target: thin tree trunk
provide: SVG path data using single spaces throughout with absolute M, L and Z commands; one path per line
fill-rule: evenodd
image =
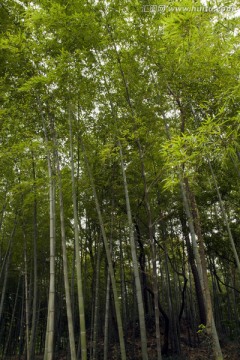
M 84 306 L 83 289 L 82 285 L 81 262 L 80 258 L 79 237 L 78 217 L 77 208 L 77 201 L 75 181 L 74 170 L 73 142 L 72 129 L 71 115 L 69 112 L 69 124 L 70 146 L 70 153 L 71 169 L 72 191 L 73 208 L 74 214 L 74 229 L 75 251 L 75 262 L 77 278 L 78 300 L 79 314 L 80 334 L 81 356 L 81 360 L 87 360 L 87 349 L 86 338 L 85 315 Z
M 31 334 L 29 348 L 30 360 L 34 360 L 35 356 L 35 352 L 34 350 L 36 338 L 37 320 L 37 306 L 38 288 L 38 284 L 37 261 L 37 240 L 38 236 L 37 219 L 37 195 L 36 182 L 35 163 L 33 153 L 32 154 L 32 170 L 33 178 L 34 186 L 33 184 L 34 198 L 33 221 L 33 261 L 34 272 L 33 283 L 33 298 L 32 313 Z
M 164 262 L 166 275 L 167 295 L 168 300 L 169 310 L 171 325 L 171 334 L 172 350 L 177 353 L 180 353 L 180 349 L 179 338 L 177 331 L 176 316 L 173 305 L 173 299 L 171 286 L 170 282 L 170 278 L 168 262 L 168 255 L 165 243 L 164 245 L 164 250 L 165 260 Z
M 24 279 L 25 299 L 25 334 L 26 354 L 26 359 L 29 360 L 30 360 L 29 345 L 29 316 L 30 318 L 29 311 L 29 298 L 28 279 L 28 275 L 27 258 L 27 254 L 26 237 L 24 229 L 23 228 L 24 246 Z
M 46 334 L 45 347 L 44 360 L 52 360 L 54 352 L 54 341 L 55 307 L 55 180 L 53 179 L 51 166 L 50 164 L 49 171 L 50 184 L 49 191 L 50 218 L 50 278 L 49 289 L 48 306 L 47 329 Z
M 200 226 L 199 221 L 197 217 L 197 213 L 196 204 L 193 203 L 193 195 L 190 191 L 189 186 L 185 178 L 185 184 L 181 181 L 181 187 L 184 206 L 188 220 L 189 227 L 193 246 L 195 257 L 197 263 L 200 280 L 204 296 L 205 305 L 206 313 L 206 329 L 207 333 L 211 340 L 213 353 L 215 360 L 220 360 L 224 358 L 222 354 L 218 336 L 216 329 L 213 313 L 210 292 L 208 282 L 206 261 L 205 257 L 203 240 L 201 236 L 200 230 Z M 198 248 L 196 237 L 195 228 L 196 227 L 198 233 L 199 249 Z M 189 202 L 191 202 L 192 209 L 195 210 L 195 218 L 192 213 L 191 208 Z
M 189 235 L 185 218 L 184 219 L 182 214 L 180 218 L 182 229 L 183 234 L 186 244 L 188 256 L 188 260 L 191 268 L 191 271 L 193 275 L 196 294 L 197 301 L 198 305 L 200 320 L 201 324 L 206 325 L 206 313 L 203 295 L 202 288 L 199 277 L 199 274 L 196 266 L 192 247 L 190 243 Z
M 120 141 L 118 143 L 120 155 L 122 173 L 123 177 L 126 205 L 128 219 L 129 233 L 131 250 L 135 282 L 138 308 L 139 322 L 140 326 L 142 357 L 143 360 L 148 360 L 147 347 L 147 338 L 146 333 L 145 318 L 143 302 L 142 292 L 140 279 L 138 266 L 136 249 L 134 235 L 134 225 L 133 225 L 131 209 L 129 196 L 128 191 L 128 187 L 125 169 L 123 159 L 122 147 Z
M 56 155 L 57 172 L 58 178 L 59 201 L 60 205 L 60 211 L 61 233 L 62 252 L 63 266 L 64 284 L 66 300 L 67 317 L 69 337 L 69 341 L 71 357 L 71 360 L 76 360 L 76 355 L 75 340 L 73 324 L 72 310 L 71 301 L 70 289 L 68 275 L 68 268 L 67 255 L 66 244 L 65 225 L 64 206 L 63 201 L 62 184 L 60 168 L 58 152 Z M 56 144 L 56 138 L 55 140 L 55 146 Z
M 105 314 L 104 331 L 104 360 L 107 360 L 108 354 L 108 350 L 109 332 L 109 323 L 110 303 L 110 284 L 111 286 L 110 279 L 111 281 L 109 271 L 107 271 L 107 279 L 106 298 Z M 110 253 L 112 257 L 112 242 L 113 222 L 113 213 L 111 210 L 111 226 L 110 245 Z M 112 199 L 112 210 L 114 207 L 114 202 Z
M 152 216 L 148 190 L 147 185 L 145 169 L 143 155 L 142 147 L 141 146 L 139 138 L 137 141 L 141 163 L 141 169 L 144 186 L 144 197 L 146 208 L 148 219 L 148 223 L 149 239 L 151 247 L 152 255 L 151 259 L 152 265 L 153 280 L 154 302 L 155 325 L 157 350 L 157 359 L 160 360 L 162 359 L 161 350 L 160 326 L 159 320 L 160 316 L 158 304 L 159 303 L 158 288 L 157 266 L 156 259 L 156 246 L 154 238 L 154 232 L 152 220 Z
M 108 360 L 108 352 L 109 328 L 109 321 L 110 303 L 110 275 L 108 271 L 107 279 L 106 298 L 105 315 L 104 334 L 104 360 Z
M 126 354 L 122 322 L 120 306 L 119 302 L 117 289 L 112 260 L 108 243 L 104 225 L 101 211 L 98 199 L 90 166 L 86 153 L 83 143 L 82 144 L 82 148 L 87 169 L 89 176 L 94 197 L 95 203 L 102 235 L 107 259 L 109 271 L 111 279 L 113 293 L 114 299 L 115 308 L 117 320 L 118 332 L 120 344 L 121 356 L 122 360 L 126 360 Z
M 100 272 L 100 257 L 101 253 L 100 244 L 98 244 L 97 255 L 96 274 L 95 292 L 94 311 L 93 330 L 93 336 L 92 347 L 93 345 L 92 354 L 92 360 L 96 360 L 97 358 L 96 353 L 97 355 L 97 345 L 98 327 L 99 307 L 99 292 Z
M 19 325 L 19 330 L 20 328 L 19 335 L 19 339 L 18 346 L 19 344 L 18 351 L 18 359 L 21 360 L 21 357 L 23 353 L 24 349 L 24 286 L 23 284 L 22 291 L 22 298 L 21 311 Z
M 56 191 L 54 171 L 55 163 L 55 155 L 53 151 L 53 160 L 51 162 L 51 157 L 49 149 L 47 152 L 48 173 L 49 179 L 49 215 L 50 237 L 50 255 L 49 253 L 50 261 L 50 279 L 49 286 L 48 305 L 47 326 L 45 339 L 45 343 L 44 360 L 53 360 L 54 354 L 54 346 L 55 312 L 55 255 L 56 233 L 56 224 L 55 201 Z M 42 118 L 45 137 L 46 146 L 48 147 L 49 143 L 45 121 L 41 107 L 40 103 L 39 105 Z
M 122 310 L 123 316 L 124 331 L 126 332 L 127 320 L 127 305 L 126 286 L 125 281 L 124 262 L 122 245 L 122 238 L 120 235 L 120 241 L 119 239 L 120 245 L 120 271 L 121 289 L 122 304 L 123 312 Z
M 16 311 L 18 299 L 19 292 L 21 280 L 21 275 L 19 275 L 18 283 L 16 292 L 14 304 L 12 312 L 11 321 L 10 326 L 8 332 L 8 336 L 4 346 L 4 350 L 2 360 L 5 360 L 8 352 L 8 349 L 12 333 L 13 323 L 14 325 L 16 315 Z

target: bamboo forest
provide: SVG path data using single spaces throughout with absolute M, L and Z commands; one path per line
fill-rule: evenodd
M 0 7 L 0 360 L 207 360 L 240 359 L 240 58 L 240 2 L 224 0 L 131 0 L 1 0 Z

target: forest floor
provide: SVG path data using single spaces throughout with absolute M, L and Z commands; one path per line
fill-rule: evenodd
M 211 355 L 209 354 L 209 350 L 207 346 L 202 346 L 194 348 L 183 345 L 181 351 L 182 349 L 182 359 L 191 360 L 205 360 L 212 359 Z M 240 344 L 235 341 L 236 342 L 230 341 L 225 344 L 222 347 L 223 358 L 225 359 L 238 360 L 240 359 Z M 171 358 L 174 359 L 174 357 Z
M 208 346 L 203 343 L 197 347 L 190 347 L 185 344 L 181 344 L 181 355 L 171 354 L 170 350 L 168 356 L 163 356 L 163 360 L 212 360 L 211 352 Z M 224 360 L 230 359 L 233 360 L 240 360 L 240 344 L 236 341 L 226 341 L 222 347 L 222 351 Z M 131 346 L 127 346 L 128 360 L 141 360 L 141 350 L 140 341 L 136 343 L 134 354 Z M 149 360 L 157 360 L 156 347 L 154 344 L 155 339 L 150 339 L 148 343 L 148 348 Z M 116 349 L 116 347 L 110 348 L 110 353 L 108 359 L 111 360 L 120 359 L 119 349 Z
M 211 360 L 213 359 L 209 348 L 204 341 L 196 347 L 190 347 L 184 342 L 180 343 L 181 349 L 181 355 L 171 354 L 170 350 L 168 356 L 163 356 L 163 360 Z M 240 342 L 236 341 L 225 340 L 221 346 L 224 360 L 240 360 Z M 140 339 L 136 339 L 133 347 L 132 341 L 127 341 L 126 347 L 127 355 L 127 360 L 141 360 L 141 348 Z M 109 351 L 108 360 L 120 360 L 121 357 L 119 347 L 115 344 L 109 345 Z M 157 360 L 155 341 L 153 337 L 148 340 L 148 348 L 149 360 Z M 97 354 L 98 352 L 98 360 L 103 360 L 103 342 L 99 340 Z M 60 354 L 55 356 L 55 360 L 68 360 L 71 358 L 66 355 L 66 352 Z M 11 356 L 5 360 L 25 360 L 25 356 L 20 357 L 18 356 Z M 43 360 L 43 355 L 36 355 L 34 360 Z
M 188 346 L 185 341 L 181 342 L 181 355 L 171 354 L 171 351 L 169 351 L 168 355 L 163 357 L 164 360 L 212 360 L 211 349 L 203 339 L 202 343 L 200 338 L 200 345 L 195 347 Z M 221 345 L 224 360 L 240 360 L 240 342 L 236 341 L 224 340 Z M 141 348 L 140 339 L 136 339 L 134 350 L 132 345 L 130 341 L 127 341 L 127 345 L 126 347 L 128 360 L 141 360 Z M 153 337 L 148 340 L 148 348 L 149 360 L 157 360 L 156 347 L 155 342 L 155 338 Z M 109 350 L 109 360 L 120 360 L 120 355 L 119 348 L 113 345 Z M 99 349 L 103 347 L 100 343 Z M 104 359 L 101 355 L 99 359 Z

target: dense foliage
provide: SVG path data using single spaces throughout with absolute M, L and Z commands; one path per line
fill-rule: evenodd
M 3 0 L 0 9 L 0 221 L 1 296 L 0 301 L 0 352 L 2 360 L 14 355 L 24 355 L 28 360 L 44 353 L 44 360 L 59 359 L 61 354 L 84 359 L 158 359 L 173 354 L 186 356 L 185 347 L 205 347 L 208 358 L 223 359 L 222 350 L 226 341 L 238 341 L 240 334 L 240 236 L 239 207 L 240 153 L 239 28 L 238 3 L 225 1 L 204 5 L 197 1 L 165 2 L 157 0 L 151 5 L 144 1 L 119 1 Z M 138 355 L 138 343 L 142 349 Z

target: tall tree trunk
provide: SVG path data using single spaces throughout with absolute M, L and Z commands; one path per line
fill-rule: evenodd
M 104 330 L 104 360 L 107 360 L 108 354 L 108 350 L 109 332 L 109 322 L 110 304 L 111 306 L 110 299 L 110 284 L 111 286 L 110 279 L 110 275 L 108 270 L 107 273 L 107 278 L 106 297 L 105 315 Z M 114 199 L 112 199 L 112 203 L 111 220 L 111 226 L 110 245 L 110 253 L 112 257 L 112 250 L 113 230 L 113 215 L 114 203 Z
M 21 310 L 20 314 L 19 329 L 19 333 L 18 340 L 19 338 L 18 347 L 18 360 L 22 360 L 21 359 L 24 349 L 24 296 L 24 285 L 23 283 L 22 292 L 22 297 Z M 14 354 L 16 354 L 15 352 Z
M 138 307 L 138 311 L 140 328 L 141 341 L 142 357 L 143 360 L 148 360 L 147 347 L 147 340 L 145 320 L 142 292 L 140 279 L 138 266 L 136 249 L 134 235 L 134 227 L 132 219 L 132 215 L 129 196 L 128 191 L 128 186 L 126 174 L 124 164 L 123 158 L 122 147 L 120 141 L 118 143 L 120 155 L 121 167 L 122 171 L 124 188 L 126 204 L 127 214 L 128 218 L 129 234 L 131 250 L 133 266 L 135 282 L 136 290 L 136 294 Z
M 85 318 L 84 303 L 82 282 L 81 265 L 80 255 L 79 238 L 78 212 L 77 211 L 77 200 L 75 180 L 74 169 L 73 141 L 72 131 L 72 127 L 71 114 L 69 110 L 69 124 L 70 146 L 70 152 L 71 170 L 72 190 L 72 194 L 74 217 L 74 226 L 75 262 L 77 278 L 78 300 L 79 315 L 80 333 L 81 356 L 81 360 L 87 360 L 87 352 L 86 335 Z
M 171 286 L 170 281 L 169 264 L 168 255 L 167 251 L 166 244 L 164 244 L 164 251 L 165 259 L 164 264 L 166 276 L 166 280 L 167 296 L 169 311 L 171 327 L 171 336 L 172 350 L 177 353 L 179 354 L 180 352 L 180 348 L 178 332 L 177 333 L 178 327 L 175 310 L 173 304 L 173 299 Z
M 206 325 L 206 314 L 204 301 L 202 289 L 199 277 L 199 274 L 196 266 L 192 247 L 190 242 L 189 235 L 187 227 L 186 220 L 183 216 L 183 214 L 180 215 L 180 220 L 181 222 L 183 235 L 186 243 L 187 251 L 188 255 L 188 259 L 191 269 L 193 275 L 197 301 L 198 304 L 199 314 L 201 324 Z
M 95 274 L 96 277 L 95 282 L 95 299 L 94 303 L 93 330 L 92 349 L 92 360 L 96 360 L 97 358 L 97 344 L 98 328 L 99 308 L 99 292 L 100 272 L 100 265 L 101 249 L 100 244 L 98 244 L 97 253 L 96 273 Z
M 50 279 L 49 286 L 48 305 L 47 326 L 45 339 L 45 343 L 44 360 L 53 360 L 54 354 L 54 342 L 55 320 L 55 255 L 56 233 L 56 222 L 55 199 L 56 195 L 55 172 L 54 170 L 55 166 L 55 153 L 53 152 L 51 160 L 51 154 L 49 150 L 47 152 L 48 173 L 49 179 L 49 206 L 50 246 Z M 46 146 L 48 147 L 49 143 L 46 125 L 44 116 L 41 108 L 41 104 L 39 103 L 40 112 L 42 117 L 43 126 Z
M 120 271 L 121 289 L 122 304 L 123 312 L 122 310 L 123 315 L 124 331 L 125 332 L 126 332 L 127 320 L 127 305 L 126 286 L 125 279 L 124 262 L 122 244 L 122 238 L 120 234 L 120 240 L 119 238 L 120 246 Z
M 213 353 L 215 360 L 219 360 L 223 359 L 223 357 L 215 324 L 212 307 L 211 298 L 208 282 L 207 271 L 203 239 L 202 240 L 200 224 L 195 199 L 193 194 L 190 190 L 189 185 L 187 179 L 183 182 L 185 183 L 181 182 L 181 187 L 184 206 L 188 220 L 189 227 L 193 246 L 194 250 L 194 254 L 197 262 L 199 276 L 203 292 L 206 312 L 206 329 L 207 333 L 211 340 Z M 198 246 L 196 236 L 196 232 L 198 236 L 199 249 Z
M 28 275 L 27 256 L 27 251 L 26 236 L 25 231 L 23 228 L 24 246 L 24 279 L 25 299 L 25 331 L 26 357 L 27 360 L 30 360 L 29 345 L 29 321 L 30 317 L 29 310 L 29 298 L 28 279 Z
M 33 221 L 33 270 L 34 274 L 33 279 L 33 298 L 32 313 L 31 334 L 29 348 L 29 355 L 31 360 L 34 360 L 35 356 L 35 352 L 34 350 L 36 338 L 37 320 L 37 307 L 38 287 L 38 283 L 37 260 L 37 240 L 38 236 L 37 219 L 37 197 L 36 180 L 36 176 L 34 156 L 32 152 L 32 162 L 33 186 L 34 198 Z
M 49 176 L 50 180 L 49 189 L 49 194 L 50 216 L 50 281 L 49 285 L 48 308 L 47 325 L 45 345 L 44 360 L 53 360 L 54 350 L 54 338 L 55 316 L 55 240 L 55 196 L 55 181 L 53 177 L 52 172 L 51 164 L 49 164 Z
M 110 276 L 108 271 L 107 279 L 106 298 L 105 315 L 104 334 L 104 360 L 107 360 L 108 358 L 108 349 L 109 331 L 109 321 L 110 303 Z
M 69 341 L 71 357 L 71 360 L 76 360 L 76 356 L 75 339 L 73 323 L 72 311 L 71 300 L 70 289 L 68 275 L 68 269 L 67 254 L 66 245 L 65 224 L 64 207 L 63 200 L 62 183 L 59 158 L 58 152 L 56 155 L 57 170 L 58 180 L 59 199 L 60 209 L 61 234 L 62 252 L 63 266 L 64 284 L 66 300 L 67 317 L 69 337 Z M 55 138 L 55 145 L 57 145 Z
M 90 166 L 85 149 L 82 142 L 82 148 L 84 155 L 85 162 L 90 180 L 93 193 L 97 212 L 105 249 L 108 265 L 111 281 L 114 299 L 115 308 L 117 320 L 118 331 L 119 339 L 120 343 L 121 355 L 122 360 L 126 360 L 126 354 L 124 338 L 122 322 L 121 313 L 118 295 L 116 283 L 113 266 L 112 260 L 108 243 L 104 225 L 102 215 L 94 182 Z
M 152 221 L 152 216 L 150 203 L 149 198 L 149 194 L 147 184 L 145 169 L 143 155 L 142 147 L 141 146 L 139 138 L 137 141 L 141 164 L 141 170 L 144 186 L 144 197 L 145 205 L 147 213 L 148 221 L 149 240 L 150 242 L 152 255 L 151 258 L 152 266 L 153 280 L 154 302 L 155 325 L 157 350 L 157 359 L 160 360 L 162 359 L 161 350 L 160 325 L 159 320 L 160 316 L 158 302 L 159 304 L 158 288 L 158 284 L 156 254 L 156 246 L 154 236 L 154 229 Z
M 3 360 L 5 360 L 7 356 L 8 350 L 9 345 L 12 333 L 13 324 L 15 323 L 16 316 L 16 312 L 17 304 L 18 300 L 19 292 L 21 281 L 22 276 L 20 275 L 19 275 L 17 288 L 15 298 L 14 304 L 12 312 L 11 320 L 10 325 L 8 332 L 8 335 L 5 343 L 4 348 L 2 359 Z

